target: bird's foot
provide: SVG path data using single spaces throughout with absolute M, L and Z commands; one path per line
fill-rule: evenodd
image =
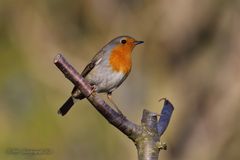
M 96 94 L 96 85 L 92 85 L 91 87 L 91 91 L 90 95 L 95 96 Z
M 116 104 L 113 100 L 111 94 L 107 94 L 107 96 L 109 100 L 113 105 L 116 111 L 123 117 L 125 117 L 121 110 L 120 110 Z
M 124 115 L 120 109 L 115 105 L 117 104 L 114 104 L 114 107 L 121 116 L 124 117 Z

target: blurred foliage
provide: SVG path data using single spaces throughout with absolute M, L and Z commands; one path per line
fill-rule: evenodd
M 240 154 L 237 149 L 240 144 L 240 128 L 238 123 L 240 110 L 240 65 L 239 60 L 240 54 L 240 1 L 208 0 L 196 1 L 192 0 L 178 1 L 114 0 L 116 1 L 104 0 L 100 1 L 92 0 L 65 1 L 61 0 L 38 0 L 32 1 L 0 0 L 0 112 L 0 159 L 8 160 L 23 159 L 83 159 L 87 160 L 128 159 L 137 159 L 135 148 L 131 141 L 110 125 L 96 112 L 86 100 L 79 102 L 66 117 L 61 117 L 56 114 L 57 110 L 69 95 L 72 88 L 72 85 L 53 64 L 53 57 L 60 52 L 76 67 L 81 71 L 95 53 L 104 45 L 113 38 L 120 35 L 129 35 L 146 42 L 143 46 L 137 47 L 134 51 L 132 72 L 124 83 L 113 95 L 123 112 L 132 120 L 139 124 L 143 107 L 158 113 L 161 109 L 161 104 L 156 101 L 162 97 L 167 97 L 176 107 L 168 129 L 162 140 L 167 142 L 169 150 L 161 153 L 161 158 L 167 160 L 176 159 L 180 160 L 197 159 L 211 160 L 218 159 L 240 159 Z M 10 154 L 6 151 L 11 148 L 24 149 L 51 149 L 51 155 L 32 155 Z

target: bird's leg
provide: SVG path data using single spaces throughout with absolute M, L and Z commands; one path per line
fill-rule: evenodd
M 112 98 L 112 94 L 111 93 L 107 93 L 107 96 L 109 100 L 113 105 L 115 109 L 116 109 L 119 114 L 123 115 L 123 114 L 116 104 L 113 100 Z
M 92 85 L 91 88 L 91 94 L 89 94 L 95 96 L 96 94 L 96 85 Z

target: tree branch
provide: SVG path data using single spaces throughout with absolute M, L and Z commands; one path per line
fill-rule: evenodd
M 101 99 L 98 95 L 92 94 L 92 88 L 84 78 L 69 64 L 61 54 L 60 54 L 55 57 L 54 62 L 57 67 L 62 71 L 66 78 L 70 80 L 73 84 L 79 88 L 82 93 L 86 96 L 89 101 L 105 118 L 110 123 L 121 131 L 130 138 L 134 140 L 137 135 L 142 131 L 139 130 L 141 130 L 140 126 L 137 125 L 133 123 L 111 108 L 105 101 Z
M 137 148 L 139 160 L 157 160 L 159 153 L 160 149 L 166 149 L 166 145 L 160 142 L 160 138 L 166 129 L 168 125 L 173 111 L 173 107 L 171 103 L 166 99 L 165 100 L 163 109 L 159 120 L 158 122 L 157 115 L 158 114 L 145 110 L 144 109 L 142 118 L 141 125 L 137 125 L 129 120 L 123 115 L 120 114 L 114 110 L 103 100 L 96 94 L 92 94 L 92 88 L 90 84 L 71 66 L 61 54 L 58 54 L 54 59 L 55 65 L 62 71 L 66 78 L 70 80 L 87 98 L 88 100 L 103 117 L 110 123 L 131 139 L 135 144 Z

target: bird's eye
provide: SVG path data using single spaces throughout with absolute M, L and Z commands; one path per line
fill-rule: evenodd
M 121 39 L 121 43 L 124 44 L 127 42 L 124 38 L 122 41 Z

